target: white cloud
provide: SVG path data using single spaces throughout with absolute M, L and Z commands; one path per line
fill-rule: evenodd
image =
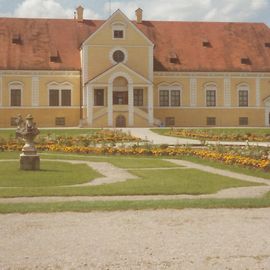
M 268 12 L 270 9 L 270 1 L 266 0 L 146 0 L 136 0 L 138 1 L 129 0 L 124 2 L 119 0 L 112 2 L 112 10 L 114 11 L 119 8 L 131 19 L 135 18 L 134 12 L 136 8 L 141 7 L 144 11 L 144 18 L 147 20 L 193 20 L 228 21 L 248 21 L 268 20 Z M 104 7 L 108 10 L 108 4 Z
M 13 16 L 18 17 L 42 18 L 73 18 L 74 14 L 74 10 L 69 8 L 65 8 L 56 0 L 24 0 L 15 10 Z M 85 9 L 85 18 L 88 18 L 95 19 L 99 17 L 95 12 L 89 9 Z

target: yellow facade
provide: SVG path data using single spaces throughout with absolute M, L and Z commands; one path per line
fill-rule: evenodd
M 175 126 L 239 126 L 269 126 L 270 112 L 269 90 L 270 86 L 270 73 L 212 72 L 155 72 L 153 64 L 154 44 L 128 20 L 122 12 L 118 11 L 81 45 L 81 57 L 82 67 L 81 71 L 0 71 L 0 128 L 10 127 L 14 123 L 13 118 L 20 114 L 25 115 L 31 112 L 40 127 L 59 126 L 113 127 L 120 126 L 143 127 L 168 125 Z M 21 89 L 21 106 L 11 106 L 11 89 L 17 89 Z M 50 106 L 50 90 L 59 89 L 59 106 Z M 62 90 L 71 90 L 71 103 L 67 106 L 61 106 Z M 247 91 L 247 104 L 242 107 L 239 92 Z M 213 95 L 212 100 L 213 104 L 209 106 L 207 98 L 207 91 L 212 91 Z M 123 36 L 119 38 L 114 38 L 114 30 L 122 31 Z M 121 62 L 116 62 L 115 53 L 120 51 Z M 116 83 L 119 78 L 125 83 L 119 85 Z M 168 101 L 161 96 L 161 92 L 168 96 Z M 64 122 L 57 123 L 57 118 L 63 118 Z M 135 96 L 136 88 L 141 95 Z M 175 93 L 180 96 L 174 97 Z

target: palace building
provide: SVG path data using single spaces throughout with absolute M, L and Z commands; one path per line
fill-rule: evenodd
M 25 115 L 31 113 L 40 126 L 47 127 L 61 126 L 104 127 L 119 127 L 186 126 L 191 127 L 202 126 L 254 126 L 261 127 L 270 125 L 270 29 L 263 23 L 195 22 L 167 21 L 144 21 L 142 9 L 136 10 L 137 20 L 131 21 L 119 9 L 105 21 L 83 19 L 83 7 L 79 6 L 74 19 L 38 19 L 0 18 L 0 128 L 16 125 L 15 119 L 18 114 Z

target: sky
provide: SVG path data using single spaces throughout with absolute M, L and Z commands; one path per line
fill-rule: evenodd
M 107 19 L 114 10 L 120 9 L 131 19 L 135 19 L 135 10 L 139 7 L 143 9 L 144 13 L 143 18 L 146 20 L 169 20 L 192 21 L 223 21 L 264 22 L 270 25 L 270 0 L 110 0 L 22 0 L 0 0 L 0 17 L 7 17 L 64 18 L 73 18 L 75 9 L 78 5 L 82 5 L 85 9 L 85 19 Z

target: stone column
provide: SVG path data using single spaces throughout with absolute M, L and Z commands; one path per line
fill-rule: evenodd
M 113 85 L 114 84 L 110 83 L 108 85 L 108 92 L 107 96 L 108 95 L 107 99 L 108 105 L 108 126 L 111 127 L 113 126 Z
M 153 126 L 154 122 L 153 107 L 153 85 L 149 85 L 148 88 L 148 121 L 150 126 Z
M 134 126 L 134 95 L 133 84 L 128 84 L 128 115 L 129 121 L 128 119 L 129 126 Z
M 90 126 L 92 126 L 93 122 L 93 114 L 94 98 L 94 94 L 93 85 L 89 84 L 88 86 L 87 84 L 87 121 Z

